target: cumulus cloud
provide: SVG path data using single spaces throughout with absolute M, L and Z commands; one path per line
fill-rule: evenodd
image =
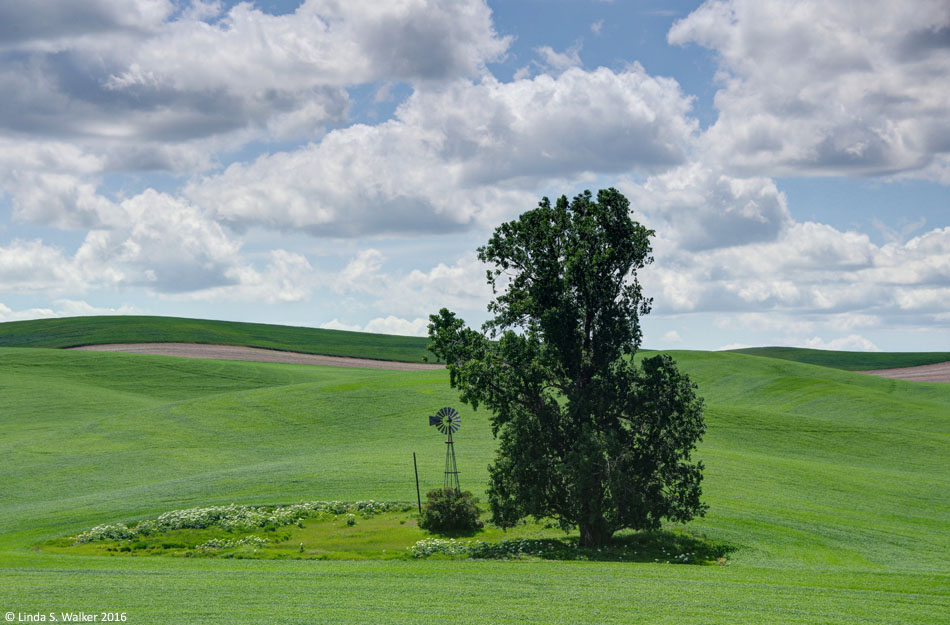
M 370 248 L 361 251 L 339 272 L 331 286 L 336 292 L 375 292 L 385 286 L 386 278 L 380 274 L 384 259 L 384 255 L 378 250 Z
M 439 263 L 427 270 L 413 269 L 408 272 L 384 268 L 384 255 L 374 248 L 360 251 L 332 280 L 332 288 L 339 293 L 366 293 L 372 295 L 374 308 L 394 314 L 424 318 L 443 307 L 458 311 L 483 311 L 493 295 L 486 279 L 486 265 L 479 261 L 475 253 L 468 253 L 458 258 L 453 264 Z
M 250 261 L 242 251 L 243 242 L 192 204 L 170 195 L 149 190 L 113 205 L 108 223 L 100 222 L 88 232 L 73 255 L 39 240 L 15 240 L 0 248 L 0 292 L 81 292 L 96 288 L 130 289 L 143 288 L 148 292 L 171 298 L 281 302 L 298 301 L 310 295 L 318 281 L 316 273 L 304 255 L 280 249 L 269 250 L 262 266 Z
M 348 331 L 364 332 L 405 336 L 417 336 L 422 337 L 428 335 L 428 320 L 423 318 L 408 320 L 390 315 L 373 319 L 364 325 L 343 323 L 336 318 L 321 325 L 322 328 Z
M 798 334 L 814 332 L 815 323 L 808 320 L 793 316 L 771 313 L 739 313 L 737 314 L 717 317 L 713 324 L 719 328 L 729 330 L 743 330 L 753 332 L 761 332 L 766 331 L 772 333 Z
M 859 335 L 852 334 L 844 337 L 838 337 L 830 340 L 826 340 L 819 337 L 813 337 L 796 343 L 790 346 L 804 347 L 807 348 L 827 350 L 850 351 L 879 352 L 881 349 L 868 339 Z
M 81 3 L 62 2 L 58 0 L 35 0 L 29 3 L 12 2 L 0 4 L 0 50 L 16 47 L 34 50 L 58 50 L 81 39 L 116 33 L 131 32 L 147 33 L 158 27 L 176 9 L 169 0 L 86 0 Z
M 0 136 L 0 188 L 11 197 L 14 216 L 19 219 L 34 221 L 60 228 L 90 227 L 103 223 L 113 211 L 113 203 L 97 193 L 97 175 L 103 169 L 103 160 L 71 144 L 58 141 L 19 141 Z
M 81 300 L 60 299 L 53 302 L 53 307 L 47 308 L 34 308 L 14 310 L 0 301 L 0 322 L 4 322 L 48 318 L 107 315 L 137 315 L 148 314 L 145 310 L 133 305 L 124 304 L 117 307 L 109 307 L 95 306 Z
M 410 336 L 427 336 L 428 332 L 428 319 L 420 318 L 413 319 L 411 321 L 393 316 L 386 316 L 388 317 L 373 319 L 364 326 L 364 331 L 374 333 Z
M 657 262 L 641 273 L 641 279 L 655 298 L 655 310 L 661 314 L 706 311 L 726 311 L 741 315 L 729 322 L 755 329 L 779 329 L 769 323 L 783 323 L 764 314 L 796 315 L 804 323 L 821 322 L 830 328 L 845 331 L 877 324 L 880 318 L 898 326 L 903 318 L 913 323 L 940 313 L 950 297 L 950 228 L 935 229 L 903 243 L 874 244 L 866 234 L 838 230 L 828 225 L 806 222 L 790 224 L 772 241 L 746 245 L 697 251 L 668 247 L 657 251 Z M 805 325 L 792 329 L 806 332 L 811 326 Z
M 556 71 L 562 71 L 574 67 L 582 67 L 582 62 L 579 55 L 582 43 L 578 42 L 561 52 L 557 52 L 550 46 L 543 46 L 536 48 L 536 52 L 543 62 L 543 65 Z M 599 29 L 595 32 L 599 34 Z
M 321 328 L 335 330 L 358 332 L 362 331 L 362 326 L 358 324 L 352 324 L 343 322 L 336 318 L 335 318 L 330 321 L 320 325 Z
M 117 286 L 146 286 L 155 291 L 170 293 L 199 290 L 238 282 L 240 244 L 229 237 L 221 226 L 205 217 L 197 208 L 169 195 L 150 190 L 121 203 L 121 209 L 126 214 L 122 224 L 112 228 L 90 230 L 76 255 L 76 262 L 88 273 L 105 276 Z
M 224 11 L 221 4 L 195 1 L 184 5 L 163 0 L 96 0 L 79 4 L 46 1 L 4 4 L 0 9 L 0 118 L 0 133 L 76 141 L 106 157 L 109 169 L 166 169 L 182 171 L 211 164 L 210 154 L 223 149 L 233 149 L 254 138 L 316 137 L 326 123 L 344 119 L 349 101 L 347 87 L 383 80 L 425 82 L 481 75 L 486 63 L 504 55 L 510 40 L 494 33 L 490 10 L 482 0 L 408 0 L 401 2 L 307 0 L 292 13 L 276 16 L 241 2 Z
M 529 191 L 548 179 L 574 179 L 590 172 L 656 171 L 683 161 L 697 123 L 687 116 L 691 104 L 673 80 L 649 76 L 640 66 L 633 66 L 619 73 L 603 68 L 590 72 L 572 68 L 555 77 L 544 75 L 503 84 L 489 77 L 479 82 L 456 81 L 440 89 L 419 89 L 397 109 L 395 118 L 377 126 L 357 125 L 331 132 L 319 142 L 295 151 L 263 156 L 251 164 L 233 164 L 223 172 L 192 183 L 184 192 L 191 200 L 211 210 L 220 219 L 237 225 L 258 224 L 270 227 L 304 229 L 316 235 L 355 236 L 368 234 L 444 232 L 494 223 L 534 205 L 537 198 Z
M 943 0 L 908 2 L 875 1 L 862 3 L 859 11 L 851 3 L 789 0 L 765 3 L 754 0 L 710 0 L 670 29 L 667 41 L 680 45 L 695 43 L 715 50 L 720 68 L 715 104 L 720 116 L 703 138 L 708 158 L 727 163 L 736 171 L 772 175 L 874 175 L 916 172 L 931 178 L 948 176 L 934 164 L 946 165 L 950 139 L 946 120 L 950 112 L 950 91 L 943 87 L 950 81 L 950 14 Z
M 682 249 L 698 250 L 775 240 L 781 232 L 792 224 L 785 195 L 778 190 L 774 182 L 767 178 L 738 178 L 727 175 L 703 163 L 692 163 L 652 177 L 642 184 L 627 183 L 622 186 L 635 210 L 645 212 L 652 227 L 657 229 L 660 237 L 675 239 L 674 245 Z
M 163 297 L 174 299 L 187 300 L 246 302 L 277 304 L 303 301 L 312 295 L 320 286 L 322 273 L 313 268 L 308 259 L 302 254 L 281 249 L 275 249 L 267 253 L 267 263 L 262 267 L 258 267 L 244 259 L 237 260 L 228 277 L 232 279 L 232 283 L 180 292 L 163 293 Z
M 676 330 L 672 330 L 665 333 L 662 338 L 664 342 L 669 343 L 681 343 L 682 339 L 681 335 Z
M 82 292 L 87 287 L 87 281 L 72 259 L 59 248 L 46 245 L 40 240 L 25 241 L 17 239 L 8 244 L 0 247 L 0 292 Z

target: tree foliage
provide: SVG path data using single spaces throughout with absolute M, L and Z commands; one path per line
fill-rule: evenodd
M 491 425 L 500 445 L 490 471 L 488 495 L 494 523 L 508 527 L 527 516 L 555 518 L 563 528 L 580 527 L 582 545 L 604 545 L 619 528 L 656 529 L 663 519 L 686 521 L 706 511 L 700 500 L 703 463 L 689 460 L 704 431 L 702 400 L 695 394 L 695 387 L 668 356 L 660 355 L 633 362 L 642 339 L 640 316 L 649 313 L 651 300 L 644 296 L 636 272 L 652 262 L 650 238 L 654 233 L 631 218 L 628 200 L 615 189 L 600 190 L 595 201 L 588 191 L 569 201 L 564 195 L 553 205 L 544 197 L 536 208 L 497 228 L 487 245 L 478 249 L 479 258 L 493 267 L 486 275 L 496 297 L 488 307 L 493 316 L 478 333 L 446 308 L 429 318 L 430 349 L 448 364 L 452 386 L 459 390 L 461 399 L 475 408 L 484 403 L 492 412 Z

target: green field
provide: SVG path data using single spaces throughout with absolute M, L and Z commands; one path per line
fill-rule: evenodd
M 0 323 L 0 347 L 39 347 L 62 348 L 102 344 L 154 342 L 175 342 L 245 346 L 332 356 L 346 356 L 420 363 L 426 356 L 433 356 L 427 351 L 428 339 L 422 338 L 287 326 L 166 317 L 134 316 L 92 316 L 83 317 L 21 321 Z
M 710 513 L 687 529 L 736 548 L 725 567 L 600 561 L 362 560 L 327 561 L 70 555 L 37 548 L 41 543 L 104 523 L 152 518 L 163 511 L 212 504 L 274 504 L 316 500 L 415 500 L 411 454 L 417 451 L 423 488 L 441 486 L 444 443 L 425 418 L 444 404 L 463 409 L 463 427 L 455 438 L 463 486 L 482 496 L 494 445 L 485 413 L 460 406 L 444 371 L 403 372 L 181 359 L 171 357 L 0 347 L 0 467 L 0 611 L 6 613 L 125 612 L 129 623 L 774 623 L 950 623 L 950 466 L 948 462 L 950 384 L 900 382 L 785 360 L 731 353 L 672 352 L 706 397 L 708 432 L 698 454 L 706 464 L 705 497 Z
M 735 353 L 776 358 L 851 371 L 856 371 L 908 367 L 941 363 L 950 361 L 950 353 L 946 352 L 851 352 L 783 347 L 761 347 L 730 350 Z

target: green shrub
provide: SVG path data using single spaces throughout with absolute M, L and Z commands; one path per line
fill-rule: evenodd
M 469 491 L 460 491 L 450 488 L 432 490 L 427 493 L 427 502 L 419 522 L 419 527 L 428 531 L 437 533 L 470 532 L 480 528 L 482 524 L 478 519 L 481 513 L 477 505 L 478 501 Z

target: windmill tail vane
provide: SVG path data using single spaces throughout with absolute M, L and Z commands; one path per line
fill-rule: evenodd
M 443 489 L 453 488 L 457 491 L 461 491 L 458 476 L 459 472 L 457 467 L 454 450 L 454 442 L 451 435 L 460 428 L 461 416 L 454 408 L 444 407 L 438 411 L 435 416 L 429 416 L 429 426 L 435 426 L 442 433 L 447 435 L 444 484 Z

